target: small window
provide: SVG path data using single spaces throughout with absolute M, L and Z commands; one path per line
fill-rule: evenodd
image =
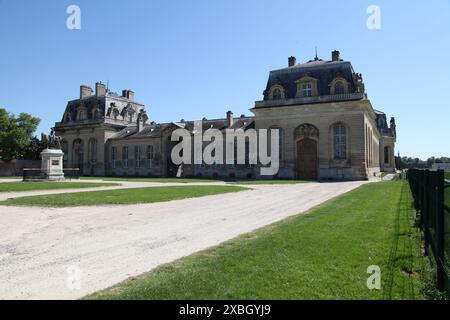
M 336 124 L 333 129 L 334 143 L 334 159 L 337 160 L 346 160 L 347 158 L 347 131 L 345 126 L 341 124 Z
M 305 83 L 307 84 L 303 84 L 302 87 L 303 97 L 311 97 L 312 95 L 312 87 L 311 83 Z

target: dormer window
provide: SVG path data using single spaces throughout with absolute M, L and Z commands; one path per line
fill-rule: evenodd
M 333 95 L 340 95 L 348 93 L 348 85 L 349 87 L 347 80 L 341 77 L 336 77 L 332 82 L 330 85 L 330 94 Z
M 85 109 L 83 108 L 85 107 L 80 107 L 77 113 L 77 120 L 82 121 L 82 120 L 86 120 L 87 118 L 87 114 Z
M 113 119 L 116 120 L 118 119 L 119 113 L 118 109 L 114 108 L 116 109 L 113 109 L 112 116 Z
M 273 95 L 273 100 L 280 100 L 282 95 L 281 94 L 280 88 L 279 90 L 278 88 L 274 90 Z
M 285 99 L 285 93 L 284 89 L 281 85 L 277 84 L 271 87 L 269 93 L 269 99 L 272 100 L 280 100 Z
M 296 97 L 299 98 L 304 98 L 313 97 L 318 95 L 318 89 L 317 84 L 318 80 L 314 78 L 307 74 L 306 75 L 296 81 L 297 86 L 297 90 Z
M 341 82 L 337 82 L 339 83 L 336 83 L 335 88 L 335 94 L 343 94 L 345 93 L 345 89 L 343 84 Z
M 311 83 L 307 83 L 302 85 L 302 96 L 305 97 L 311 97 L 312 95 L 312 85 Z

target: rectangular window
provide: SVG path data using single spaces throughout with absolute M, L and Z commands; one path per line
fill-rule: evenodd
M 122 158 L 123 166 L 124 168 L 128 168 L 128 147 L 123 147 L 122 150 Z
M 312 95 L 312 85 L 309 83 L 305 84 L 304 83 L 302 87 L 303 91 L 303 97 L 311 97 Z
M 117 153 L 117 149 L 116 147 L 112 147 L 111 150 L 111 159 L 112 163 L 111 164 L 113 169 L 117 168 L 116 167 Z
M 147 164 L 148 168 L 152 168 L 153 164 L 154 154 L 154 149 L 152 145 L 148 145 L 147 148 L 146 152 L 147 154 Z
M 136 168 L 140 168 L 141 164 L 141 160 L 140 162 L 142 156 L 141 153 L 141 146 L 135 146 L 135 162 Z
M 334 128 L 334 159 L 337 160 L 346 160 L 347 156 L 347 141 L 346 128 L 342 125 L 336 125 Z

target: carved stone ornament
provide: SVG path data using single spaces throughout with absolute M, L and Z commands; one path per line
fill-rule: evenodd
M 303 124 L 296 128 L 296 129 L 294 134 L 296 139 L 301 138 L 319 138 L 319 131 L 314 125 L 308 124 Z

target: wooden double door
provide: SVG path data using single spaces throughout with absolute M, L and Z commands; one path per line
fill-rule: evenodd
M 297 178 L 303 180 L 318 180 L 318 162 L 317 141 L 312 139 L 303 139 L 298 141 L 297 142 Z

